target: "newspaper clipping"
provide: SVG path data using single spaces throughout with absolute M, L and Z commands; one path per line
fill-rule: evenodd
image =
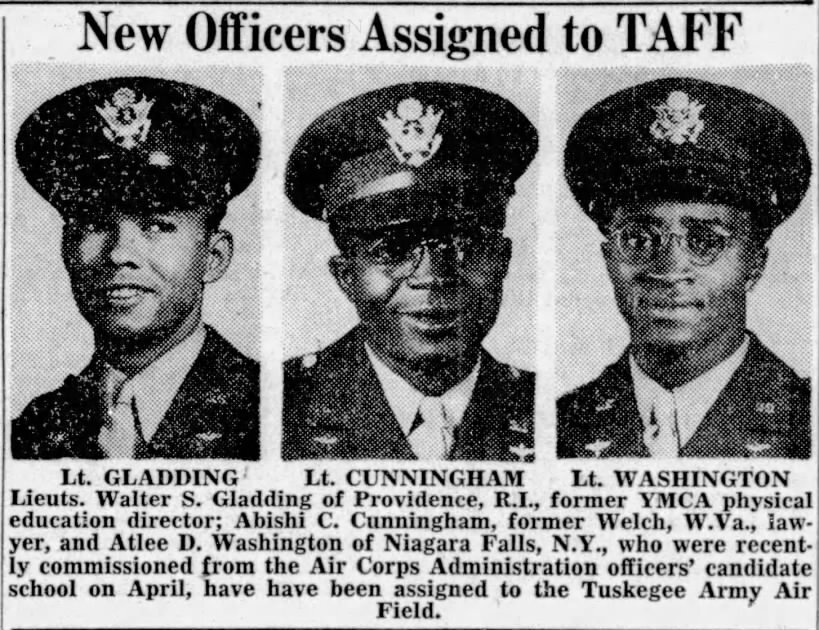
M 0 524 L 0 629 L 474 628 L 818 630 L 817 396 L 817 143 L 819 14 L 813 1 L 715 2 L 225 2 L 43 2 L 0 2 L 0 82 L 3 120 L 2 361 L 3 404 Z

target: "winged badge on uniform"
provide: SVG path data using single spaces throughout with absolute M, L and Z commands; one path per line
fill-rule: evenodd
M 420 166 L 433 157 L 440 147 L 442 140 L 441 135 L 435 132 L 444 111 L 435 111 L 432 106 L 425 107 L 421 102 L 413 98 L 408 98 L 401 101 L 396 108 L 396 112 L 388 111 L 383 118 L 379 118 L 379 122 L 389 135 L 388 144 L 399 161 L 414 167 Z

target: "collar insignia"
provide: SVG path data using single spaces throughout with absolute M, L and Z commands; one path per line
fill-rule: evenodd
M 585 445 L 585 449 L 593 453 L 594 457 L 597 458 L 601 457 L 602 452 L 611 446 L 611 441 L 605 441 L 599 440 L 592 443 Z
M 210 442 L 215 440 L 221 437 L 222 435 L 221 433 L 209 432 L 204 433 L 200 433 L 196 435 L 196 439 L 206 442 Z
M 313 438 L 314 441 L 321 445 L 325 447 L 331 447 L 337 443 L 339 438 L 337 436 L 329 435 L 321 435 Z
M 435 111 L 432 106 L 425 107 L 421 102 L 413 98 L 408 98 L 401 101 L 396 108 L 396 112 L 389 111 L 378 121 L 389 135 L 387 143 L 400 163 L 416 167 L 420 166 L 433 157 L 440 147 L 442 140 L 441 135 L 436 133 L 437 126 L 443 114 L 443 111 Z
M 138 102 L 135 92 L 128 88 L 120 88 L 112 96 L 110 100 L 106 100 L 103 107 L 95 107 L 107 126 L 103 130 L 105 137 L 110 141 L 125 149 L 130 150 L 142 143 L 147 136 L 151 123 L 148 116 L 154 101 L 149 101 L 143 96 Z
M 657 114 L 657 118 L 650 127 L 651 134 L 658 140 L 666 140 L 676 145 L 681 145 L 687 142 L 695 144 L 704 127 L 704 122 L 698 117 L 705 106 L 690 98 L 685 92 L 675 91 L 669 94 L 665 103 L 653 107 Z
M 535 450 L 534 448 L 528 448 L 522 443 L 517 446 L 510 446 L 509 449 L 511 453 L 517 456 L 520 462 L 527 462 L 527 457 L 533 455 Z
M 772 402 L 757 402 L 755 408 L 757 413 L 763 413 L 769 415 L 773 415 L 775 412 L 775 404 Z
M 765 451 L 771 448 L 771 444 L 763 443 L 754 442 L 746 444 L 745 448 L 750 452 L 751 456 L 756 456 L 760 455 Z
M 612 408 L 616 399 L 610 398 L 612 399 L 607 399 L 600 404 L 595 407 L 595 411 L 598 412 L 606 411 Z
M 509 425 L 509 429 L 514 432 L 528 434 L 528 431 L 526 427 L 517 422 L 517 420 L 511 420 Z

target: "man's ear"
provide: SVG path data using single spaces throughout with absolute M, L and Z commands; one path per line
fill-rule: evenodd
M 331 257 L 328 262 L 328 265 L 332 275 L 340 288 L 349 299 L 353 300 L 352 273 L 352 261 L 340 254 Z
M 223 230 L 218 230 L 209 236 L 208 248 L 207 265 L 203 278 L 204 283 L 212 283 L 220 279 L 226 272 L 231 262 L 233 251 L 233 238 L 230 232 Z
M 755 248 L 749 255 L 748 266 L 748 274 L 746 279 L 745 288 L 746 292 L 751 291 L 763 274 L 768 258 L 768 248 L 764 246 L 760 246 Z

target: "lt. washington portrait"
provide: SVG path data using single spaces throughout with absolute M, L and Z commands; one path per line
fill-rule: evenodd
M 682 76 L 668 76 L 628 86 L 589 106 L 573 125 L 564 146 L 564 173 L 578 216 L 582 211 L 590 221 L 577 221 L 577 230 L 595 226 L 601 237 L 598 250 L 587 255 L 602 257 L 616 307 L 628 331 L 629 343 L 618 359 L 594 378 L 563 395 L 557 402 L 557 451 L 559 457 L 732 457 L 809 458 L 811 453 L 810 382 L 766 345 L 766 329 L 756 330 L 748 322 L 749 307 L 772 259 L 789 254 L 789 244 L 772 240 L 778 229 L 797 213 L 809 213 L 806 197 L 813 169 L 807 139 L 783 109 L 747 90 L 713 80 Z M 807 348 L 812 348 L 807 320 L 796 338 Z M 810 262 L 806 257 L 800 273 L 810 275 Z M 810 83 L 806 79 L 801 94 L 807 99 Z

